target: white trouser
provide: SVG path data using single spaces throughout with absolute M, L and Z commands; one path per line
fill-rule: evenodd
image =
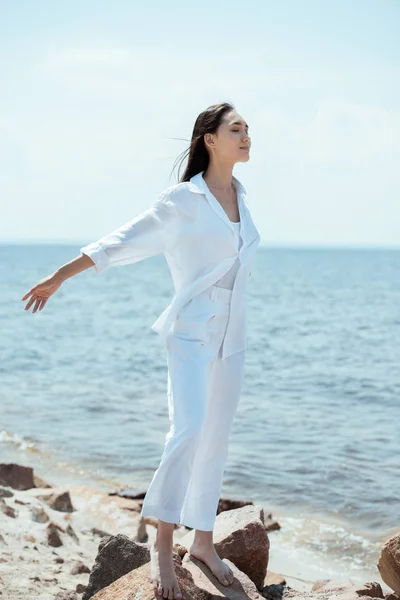
M 192 300 L 182 309 L 171 333 L 167 338 L 168 384 L 168 401 L 170 426 L 160 464 L 148 488 L 141 511 L 141 516 L 153 516 L 167 522 L 184 524 L 192 528 L 203 530 L 213 530 L 222 486 L 224 468 L 228 452 L 228 443 L 231 426 L 240 397 L 244 372 L 245 349 L 221 359 L 221 347 L 228 321 L 231 291 L 213 285 Z

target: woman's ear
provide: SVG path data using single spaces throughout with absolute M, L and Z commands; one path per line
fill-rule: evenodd
M 208 145 L 214 145 L 214 140 L 212 134 L 208 133 L 207 132 L 204 136 L 204 140 L 207 146 Z

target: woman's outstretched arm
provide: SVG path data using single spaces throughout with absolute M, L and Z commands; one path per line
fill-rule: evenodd
M 123 225 L 94 242 L 80 248 L 81 252 L 93 260 L 96 273 L 100 273 L 111 267 L 134 263 L 163 252 L 165 248 L 166 233 L 174 222 L 176 215 L 176 211 L 166 192 L 162 192 L 156 202 L 148 208 Z
M 151 206 L 123 225 L 94 242 L 80 248 L 81 254 L 62 266 L 53 273 L 40 281 L 28 291 L 22 299 L 24 302 L 30 295 L 31 297 L 24 310 L 28 310 L 35 301 L 34 311 L 42 310 L 50 296 L 56 291 L 65 280 L 82 271 L 92 266 L 98 274 L 110 267 L 137 262 L 146 258 L 164 252 L 166 235 L 175 222 L 177 213 L 174 204 L 170 200 L 168 189 L 159 195 L 158 200 Z
M 53 273 L 38 282 L 23 296 L 21 300 L 24 301 L 30 297 L 29 301 L 25 307 L 25 310 L 29 310 L 33 303 L 36 302 L 32 312 L 34 313 L 38 310 L 42 310 L 50 296 L 56 292 L 64 281 L 74 275 L 94 266 L 95 263 L 87 255 L 80 255 L 63 265 Z

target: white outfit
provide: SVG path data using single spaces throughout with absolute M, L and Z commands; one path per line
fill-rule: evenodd
M 259 232 L 251 216 L 246 200 L 246 190 L 234 176 L 232 181 L 236 187 L 241 226 L 242 247 L 238 251 L 235 227 L 223 208 L 210 191 L 201 172 L 184 182 L 173 185 L 162 192 L 156 202 L 123 226 L 82 248 L 81 252 L 90 256 L 95 263 L 94 270 L 99 273 L 110 267 L 132 263 L 160 253 L 164 253 L 173 281 L 175 293 L 170 303 L 151 327 L 165 342 L 181 309 L 192 299 L 220 279 L 239 260 L 240 264 L 236 276 L 232 296 L 230 317 L 222 351 L 224 358 L 246 348 L 246 299 L 247 279 L 250 274 L 255 253 L 261 239 Z
M 163 252 L 169 265 L 175 288 L 173 300 L 151 327 L 166 341 L 168 372 L 168 404 L 170 425 L 160 463 L 148 488 L 141 511 L 141 516 L 154 516 L 167 522 L 182 523 L 196 529 L 213 530 L 228 449 L 229 434 L 243 383 L 246 337 L 246 288 L 254 253 L 260 242 L 260 236 L 245 201 L 245 189 L 234 177 L 241 222 L 236 224 L 230 220 L 221 205 L 211 193 L 200 172 L 187 181 L 166 189 L 155 204 L 115 231 L 82 248 L 81 252 L 90 256 L 95 263 L 94 269 L 99 273 L 110 266 L 127 264 Z
M 222 359 L 221 348 L 229 316 L 231 290 L 213 285 L 184 307 L 175 325 L 173 335 L 168 337 L 167 346 L 168 380 L 168 403 L 170 427 L 165 439 L 165 445 L 160 464 L 151 481 L 142 505 L 141 516 L 154 516 L 167 522 L 181 523 L 193 528 L 208 531 L 213 530 L 223 481 L 223 474 L 229 447 L 229 436 L 233 419 L 239 402 L 244 377 L 245 349 Z M 202 332 L 204 321 L 207 325 L 207 334 L 204 339 Z
M 229 289 L 233 289 L 234 282 L 238 269 L 240 265 L 240 261 L 237 257 L 234 264 L 228 272 L 220 279 L 215 283 L 216 286 L 225 288 Z M 231 222 L 235 228 L 236 233 L 238 237 L 238 251 L 242 244 L 242 239 L 240 235 L 240 222 Z

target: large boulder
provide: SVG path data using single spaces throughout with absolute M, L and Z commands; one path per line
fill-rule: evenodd
M 221 598 L 229 598 L 233 600 L 263 600 L 263 596 L 260 595 L 255 586 L 244 573 L 241 573 L 233 563 L 227 561 L 235 576 L 233 583 L 229 586 L 223 586 L 201 562 L 186 555 L 183 562 L 177 554 L 173 554 L 173 559 L 175 572 L 184 600 L 221 600 Z M 92 596 L 92 600 L 127 600 L 127 598 L 140 598 L 140 600 L 154 600 L 154 589 L 151 580 L 150 562 L 142 566 L 129 572 Z M 89 597 L 84 595 L 83 600 Z
M 82 596 L 82 600 L 88 600 L 101 589 L 105 588 L 115 581 L 133 570 L 136 570 L 150 561 L 150 549 L 148 545 L 137 542 L 122 533 L 115 536 L 103 537 L 99 544 L 97 556 L 89 577 L 89 582 L 87 587 Z
M 0 485 L 10 487 L 17 490 L 27 490 L 35 487 L 33 471 L 33 468 L 19 465 L 14 463 L 0 463 Z
M 400 595 L 400 534 L 397 534 L 386 541 L 381 551 L 381 554 L 378 560 L 377 566 L 383 581 L 396 592 L 396 594 Z
M 221 559 L 227 559 L 236 565 L 237 569 L 246 574 L 259 590 L 263 588 L 268 566 L 270 544 L 267 532 L 264 525 L 264 516 L 263 507 L 256 505 L 246 505 L 240 508 L 221 512 L 216 518 L 213 533 L 214 546 Z M 179 544 L 188 550 L 193 542 L 195 531 L 191 531 L 179 539 Z

